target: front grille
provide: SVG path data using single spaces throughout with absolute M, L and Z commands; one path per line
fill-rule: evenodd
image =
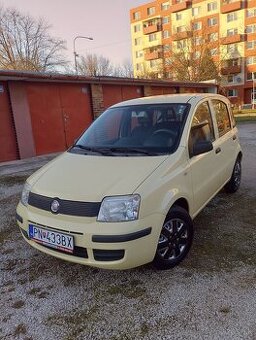
M 59 209 L 57 213 L 59 214 L 76 216 L 91 217 L 96 217 L 99 211 L 101 203 L 99 202 L 87 202 L 77 201 L 65 200 L 57 198 L 48 197 L 37 194 L 31 192 L 29 195 L 28 204 L 39 209 L 51 212 L 51 205 L 54 200 L 57 200 L 59 203 Z

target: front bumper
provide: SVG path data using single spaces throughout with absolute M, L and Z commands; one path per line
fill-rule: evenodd
M 31 206 L 25 207 L 20 203 L 18 203 L 16 219 L 25 240 L 33 247 L 45 253 L 67 261 L 73 262 L 100 268 L 111 269 L 126 269 L 136 267 L 152 261 L 155 255 L 156 249 L 161 228 L 164 222 L 165 216 L 161 214 L 152 214 L 146 218 L 128 222 L 116 223 L 107 223 L 97 222 L 96 218 L 86 217 L 80 217 L 64 215 L 56 215 Z M 30 223 L 56 231 L 72 234 L 74 238 L 75 248 L 73 254 L 66 253 L 37 243 L 29 238 L 28 233 L 28 226 Z

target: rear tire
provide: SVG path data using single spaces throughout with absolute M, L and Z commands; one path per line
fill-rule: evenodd
M 225 188 L 226 192 L 231 193 L 232 193 L 236 192 L 239 188 L 240 187 L 242 170 L 241 165 L 241 159 L 238 158 L 235 163 L 231 178 L 230 178 L 229 182 L 225 185 Z
M 187 255 L 191 247 L 193 239 L 193 223 L 191 218 L 186 210 L 178 206 L 174 206 L 170 211 L 167 216 L 164 222 L 160 235 L 156 252 L 155 257 L 153 261 L 154 266 L 158 269 L 164 270 L 172 268 L 180 263 Z

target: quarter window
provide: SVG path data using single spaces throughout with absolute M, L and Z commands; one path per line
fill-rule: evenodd
M 217 123 L 219 134 L 219 136 L 223 136 L 226 133 L 231 130 L 231 124 L 227 106 L 226 105 L 225 103 L 219 100 L 214 99 L 212 102 L 216 116 Z

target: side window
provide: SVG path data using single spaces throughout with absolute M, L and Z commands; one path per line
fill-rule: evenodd
M 213 124 L 208 102 L 203 102 L 205 103 L 200 104 L 196 110 L 196 111 L 193 118 L 189 138 L 189 152 L 191 156 L 193 148 L 193 147 L 196 142 L 205 141 L 209 141 L 213 142 L 215 140 Z
M 189 136 L 189 151 L 191 155 L 191 153 L 193 149 L 193 145 L 197 142 L 204 141 L 209 141 L 213 142 L 215 139 L 213 126 L 212 119 L 209 107 L 208 102 L 203 102 L 205 103 L 200 104 L 196 110 L 192 122 L 192 124 Z
M 217 123 L 219 134 L 219 136 L 223 136 L 226 133 L 231 130 L 231 124 L 227 106 L 226 105 L 225 103 L 219 100 L 214 99 L 212 102 L 216 116 Z

